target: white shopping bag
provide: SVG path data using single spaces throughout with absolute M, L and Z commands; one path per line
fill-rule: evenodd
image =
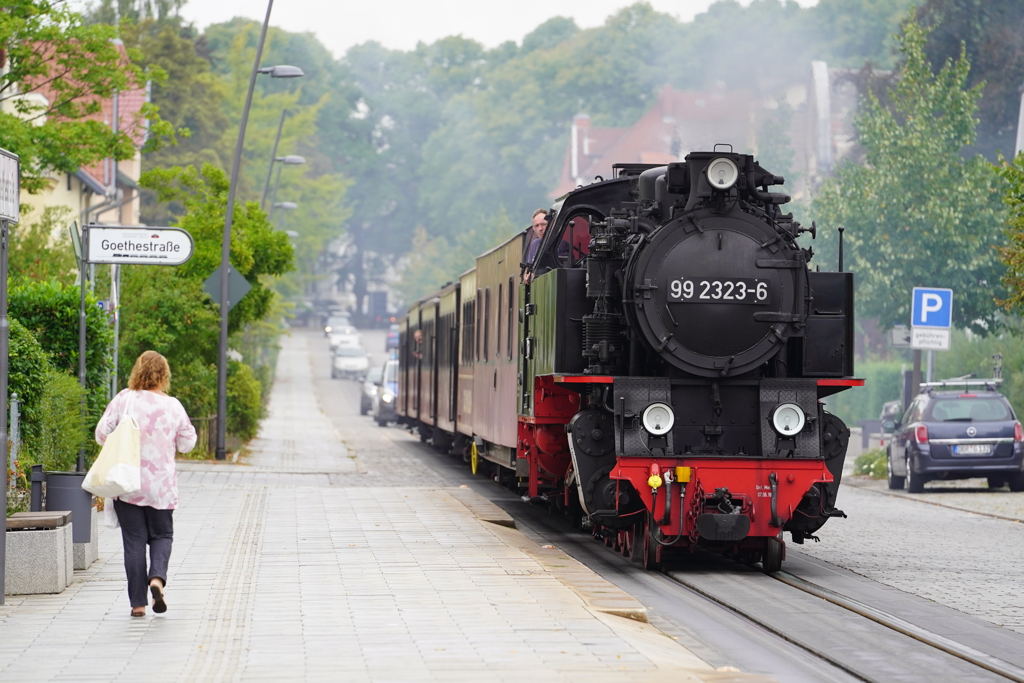
M 82 484 L 82 488 L 95 495 L 106 498 L 113 498 L 139 491 L 141 487 L 140 440 L 138 423 L 130 414 L 127 407 L 117 427 L 107 438 L 99 455 L 87 474 Z

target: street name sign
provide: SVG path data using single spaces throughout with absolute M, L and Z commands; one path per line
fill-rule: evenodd
M 170 227 L 131 227 L 96 225 L 88 225 L 88 262 L 96 264 L 147 265 L 159 265 L 174 266 L 183 264 L 190 259 L 194 251 L 194 243 L 190 234 L 183 229 Z
M 952 314 L 952 290 L 947 288 L 935 288 L 915 287 L 913 291 L 912 312 L 911 348 L 922 350 L 948 350 L 950 346 L 950 333 Z
M 0 219 L 15 224 L 19 223 L 20 213 L 20 175 L 19 168 L 20 160 L 18 156 L 0 148 Z

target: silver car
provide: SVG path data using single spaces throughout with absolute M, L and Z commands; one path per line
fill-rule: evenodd
M 364 348 L 360 346 L 338 346 L 334 351 L 332 366 L 332 378 L 339 378 L 364 379 L 369 368 L 369 359 Z

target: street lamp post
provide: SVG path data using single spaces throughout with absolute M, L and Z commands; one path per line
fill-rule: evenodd
M 305 157 L 297 155 L 284 155 L 286 156 L 275 157 L 272 161 L 283 165 L 278 167 L 278 172 L 275 179 L 273 190 L 271 194 L 271 203 L 273 204 L 276 199 L 278 189 L 282 170 L 284 165 L 301 165 L 306 163 Z M 268 174 L 268 188 L 269 186 L 269 172 Z M 263 202 L 261 199 L 261 209 L 263 206 Z M 271 169 L 274 167 L 272 162 Z
M 220 323 L 218 353 L 218 383 L 216 460 L 226 459 L 226 438 L 227 398 L 226 394 L 228 335 L 228 288 L 230 269 L 230 247 L 235 196 L 241 164 L 241 157 L 248 117 L 254 92 L 257 73 L 267 74 L 277 78 L 289 78 L 302 76 L 303 72 L 299 68 L 292 66 L 259 67 L 273 5 L 273 0 L 268 0 L 266 15 L 263 23 L 250 78 L 234 155 L 227 202 L 222 247 L 222 257 L 220 273 Z
M 277 159 L 277 151 L 285 120 L 287 113 L 287 109 L 283 109 L 281 115 L 272 151 L 271 162 L 268 167 L 268 172 L 261 198 L 260 205 L 261 209 L 264 207 L 270 184 L 274 163 Z

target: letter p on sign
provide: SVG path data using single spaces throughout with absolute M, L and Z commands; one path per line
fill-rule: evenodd
M 912 326 L 917 327 L 923 327 L 950 328 L 951 324 L 952 302 L 952 290 L 935 288 L 914 288 L 913 292 L 912 315 Z

